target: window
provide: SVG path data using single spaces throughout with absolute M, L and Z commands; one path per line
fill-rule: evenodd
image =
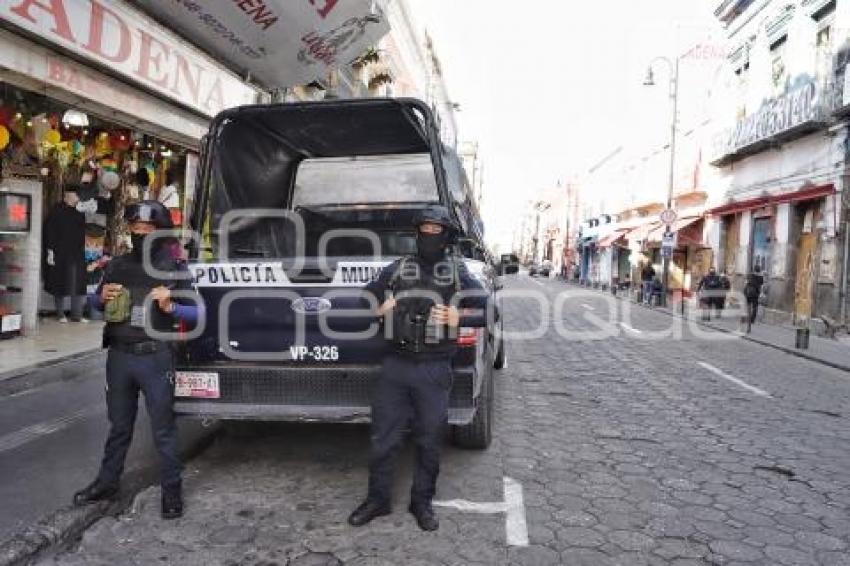
M 831 75 L 832 52 L 832 27 L 828 25 L 821 28 L 817 33 L 816 46 L 817 51 L 816 58 L 816 72 L 818 79 L 825 80 Z
M 770 50 L 771 64 L 771 77 L 775 95 L 781 95 L 785 91 L 787 79 L 787 69 L 785 59 L 787 44 L 787 35 L 772 45 Z
M 360 205 L 400 203 L 430 203 L 440 201 L 430 154 L 352 158 L 308 159 L 301 164 L 297 173 L 292 205 L 294 210 L 299 207 Z

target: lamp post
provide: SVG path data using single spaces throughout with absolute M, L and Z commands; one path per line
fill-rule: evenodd
M 672 104 L 672 113 L 670 129 L 670 161 L 668 190 L 666 206 L 668 210 L 672 209 L 675 175 L 675 160 L 677 133 L 679 80 L 679 57 L 672 60 L 666 57 L 660 56 L 651 61 L 647 70 L 647 75 L 644 86 L 655 86 L 653 67 L 657 62 L 664 62 L 669 66 L 670 76 L 669 94 Z M 662 306 L 666 306 L 669 283 L 670 263 L 672 258 L 665 255 L 663 259 L 662 294 L 661 298 Z M 670 234 L 669 224 L 664 235 Z

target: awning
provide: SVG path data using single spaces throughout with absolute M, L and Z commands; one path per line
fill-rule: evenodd
M 625 244 L 625 234 L 631 230 L 626 228 L 621 228 L 611 233 L 600 239 L 597 245 L 600 248 L 607 248 L 613 245 L 618 244 Z
M 390 29 L 386 14 L 374 0 L 286 0 L 179 2 L 172 0 L 135 0 L 137 4 L 197 45 L 218 57 L 229 66 L 260 81 L 267 88 L 280 88 L 306 84 L 326 77 L 329 70 L 349 64 L 380 40 Z
M 719 216 L 723 216 L 760 208 L 767 206 L 785 203 L 793 203 L 822 198 L 836 193 L 834 184 L 826 184 L 796 191 L 749 199 L 745 200 L 726 204 L 707 211 L 706 215 Z
M 661 224 L 656 221 L 650 221 L 633 229 L 625 236 L 627 240 L 631 241 L 642 242 L 647 241 L 649 234 Z
M 702 221 L 704 217 L 698 216 L 691 216 L 678 219 L 671 227 L 671 233 L 678 233 L 678 242 L 680 246 L 693 245 L 702 245 L 702 235 L 701 230 L 694 230 L 697 223 Z M 666 225 L 660 223 L 648 236 L 647 241 L 660 242 L 666 230 Z

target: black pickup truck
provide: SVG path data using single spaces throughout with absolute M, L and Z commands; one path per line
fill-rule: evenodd
M 494 367 L 505 364 L 497 269 L 484 251 L 482 223 L 458 156 L 441 143 L 433 115 L 426 105 L 414 99 L 370 99 L 249 106 L 226 111 L 215 118 L 203 143 L 197 196 L 190 224 L 199 236 L 190 248 L 190 268 L 206 306 L 206 323 L 180 347 L 175 381 L 176 413 L 206 418 L 324 422 L 361 422 L 369 420 L 370 390 L 388 346 L 371 310 L 364 310 L 362 287 L 376 276 L 380 269 L 399 257 L 415 253 L 414 215 L 425 206 L 437 203 L 450 208 L 463 234 L 455 252 L 491 294 L 487 328 L 459 330 L 449 416 L 453 439 L 460 446 L 485 449 L 491 441 L 494 395 Z

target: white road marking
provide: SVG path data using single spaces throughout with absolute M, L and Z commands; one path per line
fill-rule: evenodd
M 587 310 L 594 310 L 594 309 L 591 305 L 584 303 L 581 306 Z
M 619 325 L 624 329 L 630 332 L 632 332 L 637 334 L 641 334 L 644 332 L 630 326 L 624 322 L 620 322 Z
M 104 411 L 104 404 L 98 404 L 80 410 L 55 420 L 38 423 L 0 437 L 0 453 L 6 452 L 12 450 L 39 438 L 67 428 L 79 421 Z
M 529 278 L 530 281 L 542 287 L 545 286 L 540 282 L 537 279 Z
M 733 383 L 745 389 L 758 396 L 768 398 L 772 398 L 771 394 L 763 390 L 748 384 L 745 382 L 737 378 L 727 374 L 718 368 L 704 362 L 698 362 L 698 365 L 720 377 Z
M 525 509 L 524 505 L 523 488 L 521 484 L 509 477 L 504 477 L 504 494 L 506 509 L 506 537 L 508 546 L 528 546 L 529 542 Z
M 432 505 L 456 509 L 462 512 L 485 514 L 497 514 L 504 513 L 506 517 L 506 538 L 508 546 L 528 546 L 529 542 L 522 485 L 512 478 L 504 477 L 503 485 L 504 495 L 504 502 L 485 502 L 481 503 L 464 500 L 435 501 Z

